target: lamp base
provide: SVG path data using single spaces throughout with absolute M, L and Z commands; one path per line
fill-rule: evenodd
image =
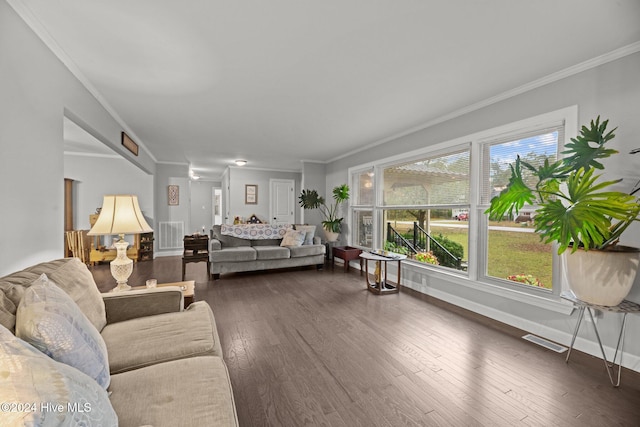
M 112 275 L 118 284 L 111 292 L 116 292 L 129 290 L 132 288 L 127 283 L 128 279 L 133 271 L 133 261 L 126 256 L 126 251 L 129 243 L 125 241 L 122 234 L 119 241 L 114 244 L 117 250 L 117 256 L 110 264 L 110 268 Z
M 126 283 L 122 283 L 124 284 L 119 284 L 110 291 L 111 292 L 115 292 L 128 291 L 132 289 L 132 287 Z

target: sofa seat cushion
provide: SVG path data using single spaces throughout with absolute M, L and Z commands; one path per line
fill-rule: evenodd
M 214 355 L 218 356 L 222 354 L 218 336 L 212 311 L 206 302 L 194 302 L 185 311 L 138 318 L 107 325 L 102 332 L 102 336 L 106 344 L 108 353 L 110 370 L 112 374 L 172 360 L 204 355 Z
M 254 248 L 257 254 L 256 259 L 259 260 L 285 259 L 290 257 L 290 252 L 287 247 L 273 246 L 256 246 Z
M 305 245 L 301 246 L 295 247 L 290 247 L 290 254 L 291 258 L 306 257 L 308 256 L 321 255 L 325 254 L 325 249 L 326 249 L 324 245 Z
M 231 262 L 252 261 L 256 260 L 257 255 L 255 249 L 251 247 L 247 246 L 239 247 L 224 248 L 218 251 L 211 251 L 210 256 L 211 262 Z
M 232 390 L 225 364 L 221 358 L 212 356 L 203 356 L 168 362 L 114 375 L 109 389 L 111 402 L 117 414 L 120 427 L 139 426 L 145 425 L 178 427 L 207 426 L 238 426 Z

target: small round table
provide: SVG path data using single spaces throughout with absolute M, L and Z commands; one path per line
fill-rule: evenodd
M 385 255 L 367 252 L 362 252 L 359 257 L 365 260 L 365 270 L 367 289 L 374 294 L 381 295 L 395 293 L 399 292 L 399 288 L 401 280 L 401 261 L 407 258 L 406 255 L 391 253 L 390 252 Z M 387 262 L 396 260 L 398 269 L 397 280 L 397 284 L 391 284 L 387 282 Z M 370 281 L 368 269 L 368 261 L 375 261 L 374 283 Z

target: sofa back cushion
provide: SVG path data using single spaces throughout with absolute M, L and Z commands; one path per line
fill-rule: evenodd
M 83 372 L 92 378 L 105 389 L 109 387 L 110 378 L 109 365 L 106 345 L 98 330 L 94 327 L 70 297 L 44 274 L 31 286 L 27 288 L 17 310 L 15 331 L 17 336 L 56 361 L 67 364 Z
M 268 239 L 264 240 L 251 240 L 251 245 L 252 247 L 259 246 L 280 246 L 282 241 L 282 239 Z
M 243 239 L 232 236 L 222 235 L 220 225 L 214 225 L 212 231 L 212 238 L 219 240 L 223 249 L 226 247 L 230 247 L 251 246 L 251 240 Z
M 17 308 L 24 294 L 24 291 L 44 273 L 62 289 L 68 294 L 98 331 L 102 330 L 106 324 L 106 315 L 104 302 L 91 273 L 86 266 L 78 258 L 66 258 L 35 265 L 7 276 L 0 278 L 0 323 L 12 332 L 15 327 L 15 317 Z

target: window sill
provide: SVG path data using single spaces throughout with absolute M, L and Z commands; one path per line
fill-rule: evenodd
M 567 315 L 571 314 L 573 310 L 573 304 L 555 295 L 536 295 L 516 289 L 511 289 L 501 286 L 485 282 L 475 281 L 455 273 L 450 272 L 424 266 L 420 266 L 413 263 L 403 263 L 404 268 L 412 272 L 426 275 L 431 278 L 442 280 L 459 285 L 466 288 L 496 296 L 551 311 Z M 415 290 L 421 291 L 421 287 L 419 283 L 413 283 L 418 286 Z M 439 294 L 447 291 L 438 290 Z

